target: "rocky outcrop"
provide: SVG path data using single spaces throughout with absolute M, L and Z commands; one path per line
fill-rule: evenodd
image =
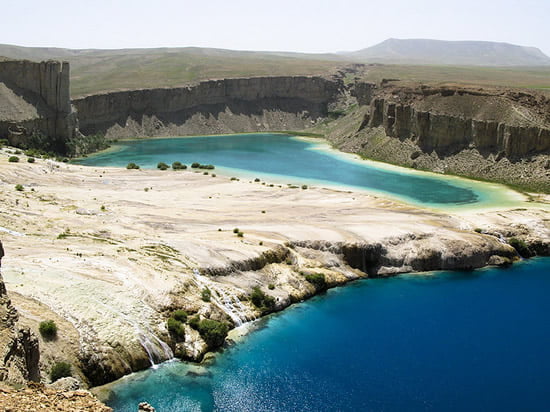
M 431 152 L 435 150 L 439 155 L 453 154 L 467 148 L 476 148 L 480 153 L 493 154 L 501 153 L 508 158 L 515 159 L 529 155 L 548 152 L 550 148 L 550 128 L 536 126 L 514 126 L 501 122 L 486 120 L 479 120 L 456 115 L 443 114 L 419 110 L 414 105 L 397 103 L 385 98 L 376 98 L 371 102 L 368 126 L 373 127 L 382 126 L 389 137 L 394 137 L 401 140 L 408 139 L 414 140 L 424 152 Z
M 12 388 L 0 388 L 0 405 L 2 405 L 4 411 L 36 411 L 41 410 L 48 411 L 71 412 L 82 412 L 86 411 L 103 412 L 108 412 L 113 410 L 106 406 L 96 399 L 90 392 L 83 390 L 63 390 L 45 387 L 44 385 L 31 383 L 27 388 L 17 390 Z
M 70 99 L 69 66 L 68 62 L 48 61 L 38 63 L 24 60 L 9 60 L 0 62 L 0 136 L 7 138 L 12 145 L 24 147 L 29 144 L 29 139 L 39 135 L 47 140 L 48 149 L 63 152 L 66 141 L 74 136 L 76 122 L 76 117 L 72 110 Z
M 39 381 L 40 377 L 39 364 L 39 356 L 38 340 L 29 329 L 19 329 L 17 325 L 18 315 L 16 310 L 12 305 L 7 293 L 1 274 L 0 275 L 0 348 L 1 352 L 0 363 L 0 381 L 5 381 L 14 384 L 23 384 L 30 380 L 35 381 Z M 3 255 L 3 250 L 0 241 L 0 254 Z
M 326 116 L 328 103 L 335 97 L 341 85 L 338 81 L 315 77 L 258 77 L 207 81 L 187 87 L 122 91 L 88 96 L 73 101 L 78 111 L 80 131 L 87 135 L 101 133 L 113 138 L 122 137 L 198 134 L 300 129 L 310 126 L 319 119 Z
M 529 191 L 550 192 L 550 100 L 543 94 L 532 91 L 505 89 L 479 89 L 451 86 L 432 87 L 423 85 L 411 86 L 395 86 L 393 80 L 384 80 L 379 84 L 359 82 L 354 85 L 353 93 L 360 106 L 348 110 L 345 116 L 337 121 L 312 129 L 322 133 L 341 150 L 359 154 L 370 159 L 441 173 L 448 173 L 515 185 Z

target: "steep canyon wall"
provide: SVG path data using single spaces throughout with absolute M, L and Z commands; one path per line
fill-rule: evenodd
M 452 86 L 439 87 L 422 85 L 408 86 L 393 85 L 391 80 L 377 84 L 360 82 L 355 85 L 353 92 L 359 106 L 326 131 L 326 136 L 342 150 L 358 153 L 369 158 L 421 169 L 485 179 L 517 185 L 530 190 L 550 192 L 550 99 L 544 95 L 535 91 L 500 88 L 487 89 Z
M 8 139 L 10 143 L 19 146 L 25 146 L 31 136 L 39 134 L 47 138 L 53 149 L 62 149 L 65 142 L 73 136 L 76 123 L 76 117 L 72 110 L 70 99 L 70 79 L 69 66 L 68 62 L 48 61 L 38 63 L 24 60 L 0 61 L 0 136 Z
M 100 133 L 112 138 L 124 137 L 198 134 L 301 129 L 309 126 L 327 114 L 327 105 L 336 95 L 340 87 L 340 82 L 318 77 L 297 77 L 264 77 L 205 81 L 196 85 L 184 87 L 124 91 L 94 95 L 74 100 L 78 113 L 80 129 L 84 134 L 93 134 Z

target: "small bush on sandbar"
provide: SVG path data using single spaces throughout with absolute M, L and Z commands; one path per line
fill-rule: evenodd
M 18 183 L 15 187 L 16 190 L 19 191 L 24 191 L 24 189 L 23 185 L 19 184 Z
M 50 378 L 52 382 L 54 382 L 61 378 L 71 376 L 71 366 L 69 363 L 65 362 L 56 362 L 52 367 L 50 373 Z
M 126 168 L 130 170 L 133 169 L 140 169 L 140 166 L 133 162 L 131 162 L 127 164 Z
M 165 170 L 166 170 L 170 167 L 165 163 L 163 162 L 159 162 L 157 165 L 157 168 L 164 171 Z
M 194 162 L 191 164 L 191 168 L 198 168 L 200 167 L 200 163 L 196 162 Z
M 172 163 L 172 169 L 175 170 L 182 170 L 187 169 L 187 166 L 178 161 Z
M 28 157 L 27 160 L 28 163 L 35 163 L 35 158 L 33 157 Z
M 19 157 L 15 156 L 10 156 L 8 160 L 8 162 L 12 162 L 14 163 L 19 162 Z

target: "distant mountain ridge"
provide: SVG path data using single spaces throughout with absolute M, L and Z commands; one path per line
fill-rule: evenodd
M 541 66 L 550 65 L 550 58 L 539 49 L 535 47 L 527 47 L 504 43 L 484 41 L 451 41 L 424 39 L 398 39 L 390 38 L 376 45 L 354 52 L 341 53 L 346 57 L 357 60 L 363 61 L 385 63 L 415 64 L 462 65 L 485 66 Z

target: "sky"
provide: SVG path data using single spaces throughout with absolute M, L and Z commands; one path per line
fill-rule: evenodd
M 1 0 L 2 22 L 0 26 L 0 43 L 27 46 L 77 48 L 184 47 L 188 46 L 211 47 L 241 50 L 256 50 L 314 52 L 329 52 L 358 50 L 378 43 L 388 38 L 426 38 L 448 40 L 477 40 L 496 41 L 537 47 L 550 56 L 550 0 L 458 0 L 454 1 L 434 0 L 315 0 L 273 0 L 268 2 L 260 0 L 205 0 L 201 1 L 177 0 L 58 0 L 54 1 L 34 0 Z

